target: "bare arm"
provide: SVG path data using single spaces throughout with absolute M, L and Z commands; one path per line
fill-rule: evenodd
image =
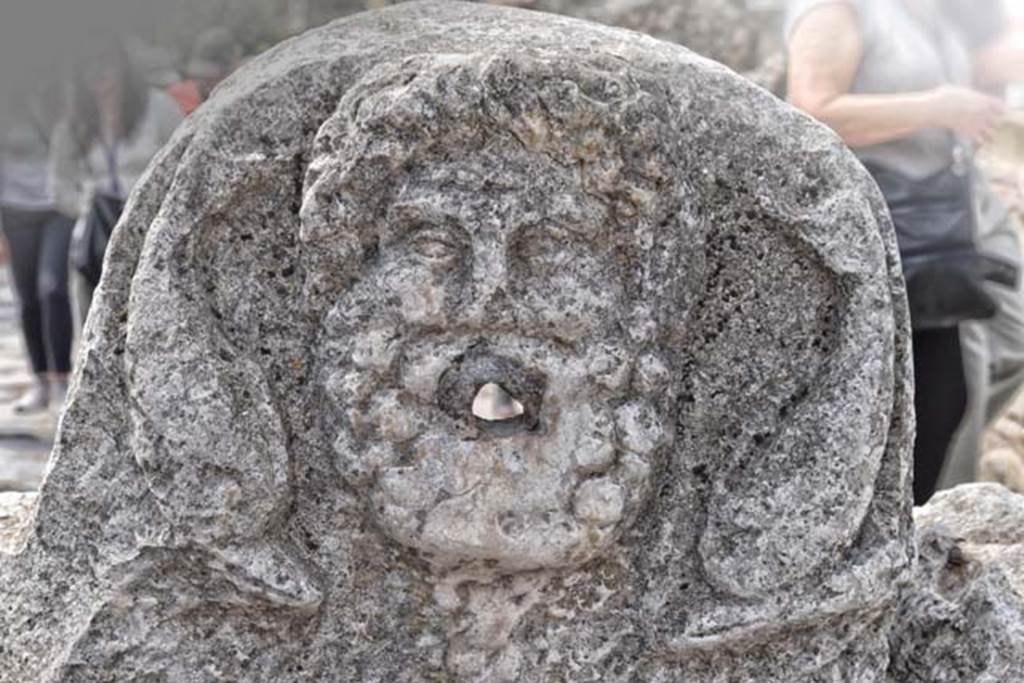
M 974 81 L 981 87 L 1000 87 L 1016 81 L 1024 81 L 1024 24 L 1016 23 L 993 40 L 981 46 L 974 54 Z
M 864 52 L 858 17 L 854 9 L 846 3 L 837 2 L 813 9 L 796 25 L 790 37 L 788 86 L 791 103 L 834 129 L 850 147 L 861 147 L 906 137 L 926 128 L 948 128 L 974 140 L 985 140 L 1002 111 L 1002 103 L 998 100 L 965 88 L 943 86 L 933 90 L 895 94 L 850 94 L 850 90 Z
M 51 143 L 49 167 L 49 182 L 57 210 L 72 218 L 78 218 L 81 209 L 83 186 L 81 168 L 77 159 L 76 148 L 70 126 L 66 121 L 62 121 L 55 127 Z

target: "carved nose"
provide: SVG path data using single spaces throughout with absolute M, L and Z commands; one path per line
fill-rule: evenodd
M 485 248 L 474 251 L 473 279 L 477 297 L 481 301 L 486 301 L 496 296 L 504 296 L 504 291 L 507 286 L 508 271 L 504 249 L 496 249 Z
M 512 310 L 509 292 L 508 272 L 504 249 L 480 249 L 473 256 L 472 293 L 459 315 L 467 322 L 484 326 L 510 317 Z
M 543 373 L 527 367 L 513 359 L 493 354 L 476 346 L 457 358 L 441 375 L 436 392 L 437 406 L 458 422 L 473 422 L 481 431 L 499 436 L 536 429 L 547 380 Z

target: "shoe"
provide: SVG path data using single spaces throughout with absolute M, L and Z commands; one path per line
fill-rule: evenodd
M 59 413 L 63 410 L 67 397 L 69 386 L 68 380 L 53 380 L 51 383 L 51 390 L 50 405 Z
M 37 379 L 33 384 L 17 402 L 13 405 L 13 411 L 18 414 L 27 414 L 41 412 L 47 410 L 50 400 L 50 392 L 48 382 L 44 379 Z

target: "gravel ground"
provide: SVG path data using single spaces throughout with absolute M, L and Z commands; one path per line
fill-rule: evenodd
M 13 414 L 12 404 L 29 384 L 31 377 L 20 336 L 9 272 L 6 268 L 0 268 L 0 491 L 31 491 L 39 487 L 49 454 L 56 422 L 56 414 L 45 413 L 27 417 Z

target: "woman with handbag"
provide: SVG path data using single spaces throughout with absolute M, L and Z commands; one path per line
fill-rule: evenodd
M 924 504 L 934 491 L 949 445 L 965 412 L 967 396 L 959 333 L 960 322 L 993 317 L 999 307 L 987 290 L 991 282 L 1013 287 L 1017 278 L 1015 265 L 979 252 L 974 239 L 978 231 L 975 192 L 980 184 L 972 162 L 973 146 L 986 142 L 1005 111 L 1001 100 L 971 88 L 973 64 L 965 38 L 941 11 L 936 0 L 789 0 L 786 29 L 789 52 L 789 96 L 792 103 L 833 128 L 873 174 L 893 214 L 907 285 L 913 329 L 917 437 L 914 446 L 914 503 Z
M 12 406 L 15 413 L 32 413 L 45 411 L 52 405 L 60 408 L 67 390 L 73 327 L 68 285 L 68 253 L 73 222 L 55 210 L 53 200 L 47 188 L 46 173 L 50 133 L 54 122 L 46 117 L 52 103 L 52 88 L 44 87 L 33 93 L 22 93 L 8 101 L 7 122 L 0 144 L 0 222 L 7 248 L 18 304 L 20 325 L 34 380 L 27 390 Z
M 54 131 L 50 165 L 50 179 L 58 209 L 76 220 L 71 249 L 73 291 L 79 326 L 84 324 L 99 277 L 106 243 L 117 220 L 127 195 L 152 158 L 169 139 L 183 118 L 175 101 L 163 91 L 148 87 L 131 64 L 119 40 L 107 38 L 92 41 L 90 52 L 78 59 L 72 70 L 66 114 Z
M 1010 404 L 1024 382 L 1024 278 L 1020 278 L 1016 289 L 991 285 L 986 289 L 999 305 L 998 313 L 990 319 L 965 321 L 960 328 L 968 395 L 967 411 L 951 446 L 938 488 L 947 488 L 976 480 L 981 459 L 985 432 Z M 1012 22 L 1001 0 L 943 0 L 943 6 L 961 30 L 972 50 L 975 83 L 986 90 L 1001 92 L 1009 84 L 1024 80 L 1024 24 Z M 1019 244 L 1020 224 L 988 182 L 978 190 L 979 228 L 979 247 L 987 253 L 1002 254 L 1020 264 L 1022 257 Z

